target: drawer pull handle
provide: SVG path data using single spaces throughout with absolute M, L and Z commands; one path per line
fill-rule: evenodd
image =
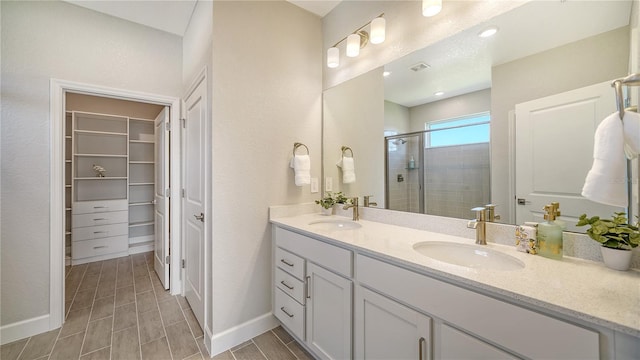
M 290 290 L 292 290 L 295 288 L 289 285 L 284 281 L 284 280 L 280 282 L 281 284 Z
M 426 345 L 426 341 L 424 337 L 421 337 L 419 340 L 418 345 L 419 343 L 419 359 L 417 360 L 426 360 L 423 356 L 423 349 Z
M 105 231 L 95 231 L 92 233 L 96 234 L 103 233 L 108 233 Z
M 103 221 L 108 219 L 105 218 L 96 218 L 92 220 L 96 221 Z
M 109 246 L 104 246 L 104 245 L 102 246 L 94 246 L 93 249 L 97 249 L 106 248 Z
M 306 292 L 307 294 L 306 298 L 309 299 L 311 298 L 310 290 L 310 286 L 311 278 L 312 277 L 308 276 L 306 278 Z
M 280 261 L 285 264 L 291 267 L 295 266 L 294 265 L 294 264 L 289 262 L 285 259 L 281 259 Z
M 92 208 L 97 209 L 107 208 L 107 206 L 95 206 Z
M 290 317 L 294 317 L 294 315 L 289 313 L 289 312 L 286 311 L 284 307 L 279 308 L 289 317 L 292 318 Z

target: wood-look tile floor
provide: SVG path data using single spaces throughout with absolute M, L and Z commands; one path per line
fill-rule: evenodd
M 84 360 L 117 359 L 131 360 L 140 359 L 154 359 L 189 360 L 209 358 L 203 342 L 203 333 L 187 301 L 181 296 L 173 296 L 164 290 L 153 268 L 153 253 L 144 253 L 121 258 L 67 267 L 65 282 L 65 298 L 66 320 L 62 328 L 3 345 L 0 349 L 0 360 L 35 360 L 80 359 Z M 213 358 L 221 360 L 288 359 L 313 359 L 281 326 L 280 326 Z

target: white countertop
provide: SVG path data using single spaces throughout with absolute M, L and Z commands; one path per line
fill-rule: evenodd
M 378 257 L 438 278 L 512 299 L 516 303 L 528 304 L 547 309 L 640 338 L 640 272 L 634 270 L 622 272 L 609 269 L 600 263 L 565 256 L 562 260 L 554 260 L 517 251 L 515 247 L 489 243 L 487 247 L 515 257 L 524 263 L 524 269 L 505 271 L 496 271 L 481 269 L 471 269 L 434 260 L 413 250 L 413 244 L 425 241 L 445 241 L 457 243 L 474 244 L 473 240 L 444 234 L 413 229 L 364 220 L 360 220 L 361 228 L 350 230 L 325 231 L 310 226 L 309 222 L 329 219 L 318 213 L 271 219 L 276 225 L 320 238 L 332 243 Z M 349 219 L 339 216 L 331 216 L 336 219 Z

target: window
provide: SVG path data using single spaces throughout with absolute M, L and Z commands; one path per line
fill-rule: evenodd
M 490 142 L 490 113 L 486 112 L 477 114 L 456 118 L 426 123 L 424 128 L 428 131 L 425 136 L 425 147 L 437 147 Z

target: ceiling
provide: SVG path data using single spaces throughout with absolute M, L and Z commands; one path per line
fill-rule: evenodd
M 608 1 L 533 1 L 479 25 L 448 38 L 424 49 L 416 51 L 385 66 L 385 71 L 390 71 L 391 75 L 385 78 L 385 99 L 409 107 L 492 87 L 491 86 L 491 67 L 505 63 L 628 25 L 630 19 L 631 1 Z M 500 30 L 495 36 L 488 38 L 479 38 L 477 33 L 492 25 L 497 25 Z M 410 67 L 421 62 L 428 63 L 430 67 L 419 72 L 411 71 Z M 442 91 L 446 94 L 442 96 L 433 95 L 438 91 Z
M 184 36 L 187 27 L 196 4 L 198 0 L 110 0 L 106 1 L 86 0 L 63 0 L 70 3 L 96 11 L 171 33 L 180 36 Z M 323 17 L 343 0 L 287 0 L 291 3 L 317 15 Z

